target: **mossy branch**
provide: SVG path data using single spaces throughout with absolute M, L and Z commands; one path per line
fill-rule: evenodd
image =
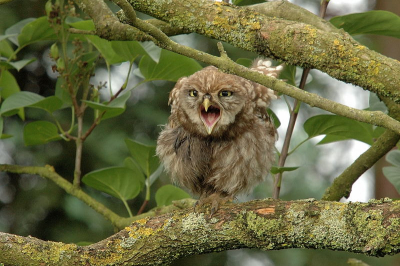
M 299 7 L 280 9 L 279 15 L 285 19 L 269 16 L 244 7 L 238 7 L 219 2 L 196 0 L 187 0 L 183 6 L 180 0 L 137 0 L 129 2 L 135 10 L 145 13 L 186 31 L 195 32 L 205 36 L 227 42 L 237 47 L 269 57 L 281 60 L 289 64 L 318 69 L 337 79 L 354 84 L 381 95 L 389 97 L 396 102 L 400 102 L 400 92 L 397 87 L 400 82 L 400 62 L 377 53 L 358 43 L 349 35 L 343 31 L 335 30 L 327 22 L 323 24 L 318 17 Z M 300 18 L 305 22 L 295 21 L 294 15 L 289 14 L 295 9 L 303 14 Z M 264 7 L 270 4 L 265 2 Z M 310 16 L 308 20 L 303 17 Z M 277 6 L 283 2 L 277 2 Z
M 370 168 L 381 158 L 394 147 L 400 139 L 400 135 L 397 134 L 390 130 L 386 130 L 372 145 L 367 151 L 362 154 L 342 173 L 335 179 L 331 185 L 325 192 L 321 200 L 339 201 L 343 197 L 348 198 L 350 194 L 352 186 L 357 179 L 366 171 Z
M 192 208 L 155 217 L 138 220 L 115 235 L 92 245 L 83 247 L 70 244 L 43 241 L 32 237 L 24 237 L 0 233 L 0 261 L 8 265 L 151 265 L 167 265 L 178 258 L 186 256 L 239 248 L 256 248 L 264 250 L 275 250 L 291 248 L 304 248 L 325 249 L 346 251 L 374 256 L 380 256 L 397 254 L 400 250 L 400 235 L 392 233 L 400 230 L 399 214 L 400 203 L 382 200 L 365 203 L 342 203 L 310 200 L 292 201 L 277 201 L 269 199 L 238 204 L 226 204 L 210 219 L 206 213 L 193 213 Z
M 151 24 L 137 18 L 133 23 L 135 27 L 125 24 L 120 23 L 112 13 L 106 19 L 98 14 L 104 14 L 98 10 L 100 0 L 76 0 L 77 4 L 94 20 L 98 34 L 105 38 L 112 39 L 118 39 L 121 35 L 121 31 L 124 31 L 123 35 L 123 39 L 135 40 L 136 36 L 134 32 L 140 30 L 150 36 L 157 45 L 163 48 L 195 59 L 209 64 L 214 65 L 223 70 L 257 82 L 273 89 L 279 92 L 297 99 L 312 106 L 343 116 L 359 121 L 383 127 L 400 134 L 400 122 L 379 111 L 374 112 L 355 109 L 332 101 L 315 94 L 303 91 L 282 81 L 274 79 L 248 69 L 226 58 L 217 57 L 189 47 L 181 45 L 173 41 L 157 28 Z M 156 3 L 152 8 L 154 9 L 161 8 L 163 1 L 159 1 L 153 2 Z M 398 78 L 400 79 L 400 63 L 395 63 L 399 65 L 399 74 Z M 374 53 L 365 47 L 361 49 Z M 393 75 L 397 72 L 393 68 Z M 201 12 L 207 12 L 207 8 Z M 270 43 L 265 40 L 262 43 Z M 396 84 L 396 91 L 400 93 L 397 88 Z M 190 0 L 197 3 L 196 0 Z M 231 7 L 234 10 L 239 9 Z M 368 77 L 365 73 L 364 77 Z M 132 11 L 128 10 L 127 13 Z
M 79 199 L 110 221 L 116 229 L 120 230 L 132 223 L 133 221 L 167 213 L 172 211 L 179 210 L 193 206 L 195 200 L 191 199 L 186 199 L 175 202 L 173 205 L 154 208 L 147 212 L 130 218 L 122 217 L 116 214 L 101 203 L 96 200 L 83 191 L 80 187 L 77 187 L 58 174 L 52 166 L 48 165 L 44 167 L 34 166 L 28 166 L 12 165 L 0 164 L 0 172 L 6 172 L 20 174 L 29 174 L 38 175 L 52 181 L 69 194 Z

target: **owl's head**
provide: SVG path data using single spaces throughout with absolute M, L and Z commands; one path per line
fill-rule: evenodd
M 227 74 L 220 71 L 216 68 L 211 66 L 203 69 L 188 77 L 182 78 L 178 81 L 175 87 L 171 92 L 170 97 L 170 103 L 172 107 L 172 113 L 176 112 L 178 123 L 190 132 L 204 137 L 209 136 L 218 137 L 223 135 L 226 131 L 230 130 L 233 125 L 238 122 L 238 118 L 249 112 L 251 108 L 249 92 L 253 84 L 247 80 L 234 75 Z

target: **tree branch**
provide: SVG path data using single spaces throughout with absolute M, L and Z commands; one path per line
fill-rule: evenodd
M 337 79 L 354 84 L 381 95 L 389 97 L 396 102 L 400 102 L 400 92 L 397 87 L 400 82 L 400 62 L 384 56 L 361 45 L 345 32 L 341 31 L 329 32 L 308 24 L 301 23 L 291 20 L 280 19 L 264 15 L 247 8 L 233 6 L 219 2 L 196 0 L 188 0 L 184 6 L 180 0 L 160 0 L 156 1 L 142 0 L 129 1 L 134 9 L 168 22 L 173 26 L 192 32 L 198 33 L 205 36 L 227 42 L 237 47 L 287 62 L 288 64 L 301 66 L 305 68 L 316 68 Z M 318 17 L 310 13 L 309 16 Z
M 186 256 L 239 248 L 257 248 L 265 250 L 275 250 L 291 248 L 306 248 L 341 250 L 375 256 L 393 255 L 400 252 L 400 236 L 396 232 L 400 231 L 399 214 L 400 203 L 383 200 L 366 203 L 344 203 L 317 201 L 312 199 L 297 201 L 276 201 L 269 199 L 238 204 L 225 204 L 210 220 L 205 213 L 192 213 L 192 208 L 155 217 L 138 220 L 115 235 L 89 246 L 81 247 L 76 245 L 42 241 L 32 237 L 24 237 L 0 233 L 0 261 L 8 265 L 122 265 L 166 265 L 178 258 Z
M 392 131 L 386 130 L 372 145 L 368 150 L 361 155 L 342 173 L 335 179 L 331 185 L 325 192 L 321 200 L 339 201 L 343 197 L 348 198 L 350 194 L 352 186 L 357 179 L 366 171 L 370 168 L 381 158 L 394 147 L 395 147 L 397 142 L 400 140 L 400 136 Z
M 105 206 L 91 197 L 78 187 L 69 182 L 65 179 L 56 173 L 53 167 L 48 165 L 44 167 L 30 166 L 8 165 L 2 164 L 0 167 L 0 171 L 21 174 L 33 174 L 38 175 L 44 178 L 51 180 L 68 193 L 83 201 L 89 206 L 102 215 L 107 219 L 115 226 L 120 229 L 124 227 L 129 224 L 128 218 L 123 218 L 119 216 L 113 212 Z
M 138 27 L 152 37 L 154 42 L 159 46 L 169 50 L 204 62 L 208 64 L 214 65 L 223 70 L 254 81 L 315 107 L 343 116 L 359 121 L 383 127 L 400 134 L 400 123 L 394 119 L 378 111 L 372 112 L 355 109 L 329 100 L 315 94 L 303 91 L 282 81 L 268 77 L 259 73 L 250 70 L 226 58 L 222 58 L 210 55 L 192 48 L 184 46 L 174 42 L 153 25 L 136 19 L 135 27 Z M 128 25 L 118 22 L 116 17 L 112 14 L 106 18 L 98 15 L 105 13 L 99 11 L 98 8 L 103 3 L 99 0 L 75 0 L 94 21 L 99 34 L 103 37 L 111 39 L 117 39 L 122 35 L 125 40 L 135 40 L 135 33 L 138 29 Z M 363 46 L 360 48 L 358 44 L 353 49 L 360 49 L 365 50 L 367 54 L 376 53 Z M 159 0 L 152 8 L 156 10 L 163 1 Z M 396 75 L 396 69 L 393 67 L 391 76 Z M 348 36 L 350 46 L 355 41 Z M 387 58 L 387 60 L 391 60 L 397 64 L 400 71 L 400 64 L 391 59 Z M 206 8 L 202 12 L 198 11 L 203 14 L 209 10 Z M 305 29 L 312 26 L 302 25 Z M 365 73 L 364 78 L 368 77 L 368 73 Z M 264 16 L 263 18 L 269 20 L 271 19 Z M 241 32 L 240 27 L 238 27 L 237 31 Z M 207 7 L 208 3 L 202 3 Z M 307 47 L 313 47 L 309 43 Z M 400 83 L 400 74 L 396 79 L 398 78 Z M 342 57 L 335 55 L 341 60 Z M 218 30 L 217 27 L 211 31 Z M 238 8 L 230 7 L 234 10 Z M 111 32 L 116 32 L 115 36 Z M 333 33 L 323 33 L 328 35 Z M 264 45 L 268 42 L 264 40 Z M 234 45 L 235 41 L 231 40 Z M 396 86 L 396 91 L 399 93 Z M 225 10 L 224 12 L 231 12 Z M 303 47 L 300 49 L 307 49 Z

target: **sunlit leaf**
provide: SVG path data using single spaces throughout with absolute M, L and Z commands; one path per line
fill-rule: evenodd
M 82 178 L 82 182 L 87 185 L 91 187 L 106 193 L 120 199 L 124 201 L 134 198 L 138 195 L 142 188 L 144 183 L 144 178 L 142 173 L 139 169 L 135 170 L 131 168 L 121 167 L 112 167 L 110 168 L 106 168 L 94 171 L 87 174 Z
M 158 207 L 170 205 L 174 201 L 186 198 L 191 198 L 190 195 L 183 190 L 179 188 L 172 185 L 165 185 L 157 190 L 155 197 L 156 202 Z
M 329 21 L 338 28 L 342 28 L 350 34 L 352 35 L 363 34 L 373 34 L 389 36 L 400 38 L 400 17 L 392 12 L 380 10 L 375 10 L 366 12 L 362 13 L 355 13 L 347 15 L 334 17 Z
M 146 81 L 156 80 L 160 80 L 177 81 L 180 77 L 184 76 L 188 76 L 199 70 L 202 68 L 199 63 L 192 59 L 172 52 L 166 50 L 162 50 L 160 56 L 159 62 L 157 63 L 149 56 L 143 56 L 139 63 L 140 73 L 144 76 Z
M 54 124 L 50 122 L 46 121 L 36 121 L 28 124 L 24 127 L 23 134 L 24 138 L 24 142 L 26 146 L 33 145 L 38 145 L 43 144 L 61 139 L 60 135 L 59 135 L 57 126 Z
M 47 16 L 43 16 L 27 24 L 22 28 L 21 32 L 18 37 L 18 40 L 19 46 L 24 46 L 38 41 L 47 40 L 55 40 L 57 37 L 52 27 L 50 27 L 50 24 Z
M 373 133 L 373 129 L 372 125 L 360 122 L 344 117 L 333 115 L 318 115 L 308 119 L 304 124 L 304 129 L 307 133 L 310 138 L 321 135 L 327 135 L 324 139 L 319 142 L 319 144 L 323 144 L 341 140 L 349 139 L 353 139 L 361 141 L 371 145 L 374 139 Z
M 159 160 L 157 156 L 156 155 L 156 147 L 154 146 L 150 146 L 143 144 L 139 142 L 128 139 L 125 140 L 125 141 L 128 148 L 133 158 L 137 163 L 148 178 L 159 166 Z
M 272 174 L 276 174 L 290 171 L 293 171 L 299 168 L 300 167 L 279 167 L 273 166 L 270 171 Z

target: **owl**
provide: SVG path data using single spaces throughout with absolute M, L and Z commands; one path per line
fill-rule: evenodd
M 259 84 L 235 75 L 223 73 L 215 67 L 209 66 L 189 76 L 179 79 L 170 94 L 169 101 L 171 112 L 168 123 L 163 129 L 158 138 L 156 151 L 167 172 L 171 175 L 172 181 L 186 188 L 199 197 L 196 206 L 211 205 L 211 215 L 216 212 L 221 204 L 231 200 L 238 194 L 248 192 L 266 177 L 274 160 L 274 145 L 277 138 L 276 130 L 267 112 L 270 101 L 277 98 L 272 90 Z M 273 67 L 270 60 L 256 59 L 250 68 L 269 76 L 277 78 L 284 66 Z

